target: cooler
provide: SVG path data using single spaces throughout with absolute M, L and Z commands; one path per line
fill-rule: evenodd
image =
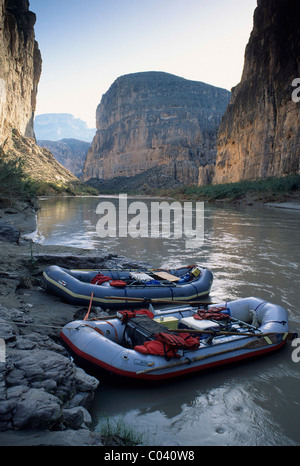
M 182 318 L 180 322 L 180 328 L 188 328 L 196 330 L 202 330 L 200 331 L 207 330 L 216 330 L 220 329 L 220 327 L 218 323 L 208 320 L 197 320 L 192 316 L 190 317 Z

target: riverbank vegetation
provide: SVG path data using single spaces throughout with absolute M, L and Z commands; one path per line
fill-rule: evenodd
M 183 186 L 170 189 L 152 189 L 146 190 L 145 194 L 164 196 L 175 198 L 195 200 L 205 200 L 210 202 L 219 201 L 226 201 L 230 202 L 237 201 L 245 201 L 249 203 L 259 203 L 281 201 L 291 197 L 300 197 L 300 175 L 296 174 L 278 178 L 269 178 L 252 181 L 244 181 L 233 183 L 217 185 L 195 186 Z
M 120 177 L 107 180 L 90 180 L 88 184 L 97 189 L 100 194 L 111 194 L 126 193 L 130 195 L 143 195 L 174 198 L 179 199 L 201 200 L 209 202 L 218 202 L 218 201 L 255 203 L 274 202 L 279 202 L 291 197 L 300 197 L 300 174 L 295 174 L 277 178 L 267 178 L 250 181 L 248 180 L 232 183 L 216 185 L 192 186 L 185 186 L 181 184 L 172 177 L 159 177 L 160 170 L 150 169 L 148 171 L 129 178 L 125 177 Z
M 217 185 L 193 186 L 168 186 L 168 182 L 164 188 L 152 187 L 144 184 L 138 188 L 130 185 L 130 178 L 126 178 L 124 187 L 121 178 L 118 183 L 111 179 L 109 186 L 103 186 L 104 190 L 78 181 L 61 184 L 35 180 L 27 176 L 23 168 L 24 160 L 18 159 L 9 159 L 5 156 L 0 158 L 0 206 L 11 205 L 19 201 L 33 201 L 39 196 L 58 196 L 67 195 L 71 196 L 90 195 L 97 195 L 101 192 L 107 194 L 118 194 L 122 192 L 133 195 L 148 195 L 178 199 L 201 200 L 209 202 L 215 202 L 222 201 L 233 202 L 237 201 L 251 203 L 279 202 L 291 197 L 300 197 L 300 175 L 296 174 L 278 178 L 270 178 Z M 105 187 L 110 188 L 105 191 Z
M 136 446 L 142 444 L 144 440 L 144 435 L 138 432 L 133 428 L 125 423 L 122 419 L 111 419 L 107 417 L 102 420 L 100 426 L 100 430 L 102 441 L 105 446 Z
M 0 205 L 5 206 L 11 206 L 18 202 L 22 201 L 26 202 L 35 200 L 38 196 L 57 195 L 71 195 L 75 196 L 80 195 L 97 195 L 99 191 L 78 181 L 59 185 L 54 183 L 34 180 L 27 175 L 24 170 L 24 160 L 18 159 L 10 159 L 4 156 L 0 158 Z

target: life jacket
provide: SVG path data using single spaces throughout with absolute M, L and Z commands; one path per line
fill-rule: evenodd
M 198 310 L 196 315 L 195 313 L 194 315 L 194 319 L 199 320 L 214 320 L 219 321 L 224 320 L 228 320 L 230 319 L 230 315 L 221 312 L 227 310 L 227 308 L 225 307 L 220 307 L 218 308 L 211 308 L 208 310 Z
M 98 274 L 91 280 L 91 284 L 100 285 L 105 282 L 112 280 L 112 278 L 108 276 L 104 276 L 103 274 Z
M 123 288 L 127 286 L 127 285 L 124 281 L 120 280 L 114 280 L 110 281 L 110 286 L 116 287 L 119 288 Z
M 182 356 L 178 354 L 176 348 L 171 348 L 162 342 L 157 340 L 152 340 L 154 341 L 147 341 L 142 345 L 136 346 L 135 345 L 134 350 L 142 354 L 146 355 L 150 354 L 151 355 L 166 356 L 164 357 L 168 360 L 172 358 L 179 358 Z
M 91 280 L 91 284 L 100 285 L 106 282 L 110 282 L 110 286 L 121 288 L 127 287 L 125 286 L 127 285 L 124 281 L 120 280 L 112 280 L 112 277 L 103 275 L 104 274 L 98 274 Z
M 148 355 L 147 354 L 163 356 L 168 360 L 172 358 L 179 358 L 183 355 L 179 353 L 179 350 L 189 349 L 190 350 L 194 350 L 198 349 L 200 344 L 198 339 L 194 337 L 187 333 L 184 333 L 180 335 L 181 336 L 168 333 L 160 333 L 155 335 L 156 340 L 150 341 L 146 341 L 143 345 L 135 346 L 134 349 L 142 354 Z
M 186 349 L 193 350 L 198 349 L 200 344 L 198 339 L 197 338 L 192 336 L 188 333 L 181 333 L 180 335 L 176 335 L 169 333 L 160 333 L 155 335 L 155 338 L 171 347 L 174 347 L 180 349 Z
M 130 310 L 118 311 L 117 313 L 117 317 L 124 323 L 129 322 L 127 321 L 137 316 L 138 315 L 146 315 L 151 319 L 155 318 L 154 317 L 154 315 L 151 311 L 144 309 L 141 310 L 137 310 L 137 311 Z

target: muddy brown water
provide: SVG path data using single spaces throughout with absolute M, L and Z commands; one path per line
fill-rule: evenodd
M 143 433 L 143 443 L 150 445 L 215 446 L 280 446 L 300 444 L 300 366 L 299 358 L 300 351 L 288 344 L 283 350 L 269 356 L 245 363 L 226 367 L 159 385 L 138 385 L 102 376 L 91 410 L 95 430 L 100 430 L 102 421 L 108 417 L 113 421 L 121 420 L 135 432 Z M 281 305 L 288 310 L 291 330 L 300 333 L 300 314 L 299 299 L 300 277 L 300 211 L 267 207 L 253 207 L 204 204 L 204 243 L 187 250 L 184 234 L 181 238 L 125 237 L 113 237 L 101 238 L 97 235 L 96 226 L 100 217 L 96 210 L 100 201 L 114 204 L 118 217 L 119 197 L 86 198 L 47 199 L 41 200 L 36 241 L 46 244 L 58 244 L 106 251 L 145 261 L 156 267 L 174 267 L 197 263 L 209 268 L 214 273 L 214 282 L 210 296 L 211 300 L 236 299 L 252 295 Z M 150 210 L 152 200 L 127 198 L 128 205 L 136 201 L 141 202 Z

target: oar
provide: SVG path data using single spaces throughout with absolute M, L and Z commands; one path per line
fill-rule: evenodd
M 205 306 L 217 304 L 218 303 L 207 302 L 191 301 L 187 302 L 187 301 L 159 299 L 160 298 L 143 298 L 125 297 L 105 296 L 104 298 L 106 299 L 117 300 L 133 302 L 149 303 L 168 304 L 181 304 L 193 306 L 194 305 L 205 305 Z
M 143 370 L 136 373 L 138 375 L 147 374 L 152 372 L 171 368 L 176 367 L 183 365 L 189 365 L 196 362 L 209 358 L 213 357 L 218 356 L 232 352 L 247 349 L 256 349 L 273 344 L 278 343 L 277 335 L 273 334 L 265 338 L 260 338 L 257 340 L 253 340 L 241 346 L 232 348 L 218 352 L 210 353 L 192 358 L 186 358 L 185 360 L 179 361 L 169 364 L 163 366 L 159 366 Z
M 216 336 L 222 335 L 231 336 L 248 336 L 263 337 L 267 337 L 274 334 L 275 333 L 270 333 L 266 334 L 262 333 L 250 333 L 225 331 L 215 330 L 217 331 L 207 330 L 185 329 L 168 329 L 169 332 L 179 333 L 200 334 L 206 334 Z M 279 334 L 281 333 L 276 333 L 275 335 L 283 335 L 283 339 L 286 340 L 291 341 L 296 338 L 297 338 L 297 334 L 293 333 L 290 333 L 286 332 L 286 333 Z
M 264 334 L 245 333 L 237 332 L 224 331 L 218 330 L 214 331 L 210 330 L 200 330 L 192 329 L 186 328 L 188 329 L 168 329 L 168 331 L 176 333 L 180 333 L 199 334 L 204 334 L 216 336 L 220 335 L 233 336 L 235 335 L 240 336 L 264 336 Z

